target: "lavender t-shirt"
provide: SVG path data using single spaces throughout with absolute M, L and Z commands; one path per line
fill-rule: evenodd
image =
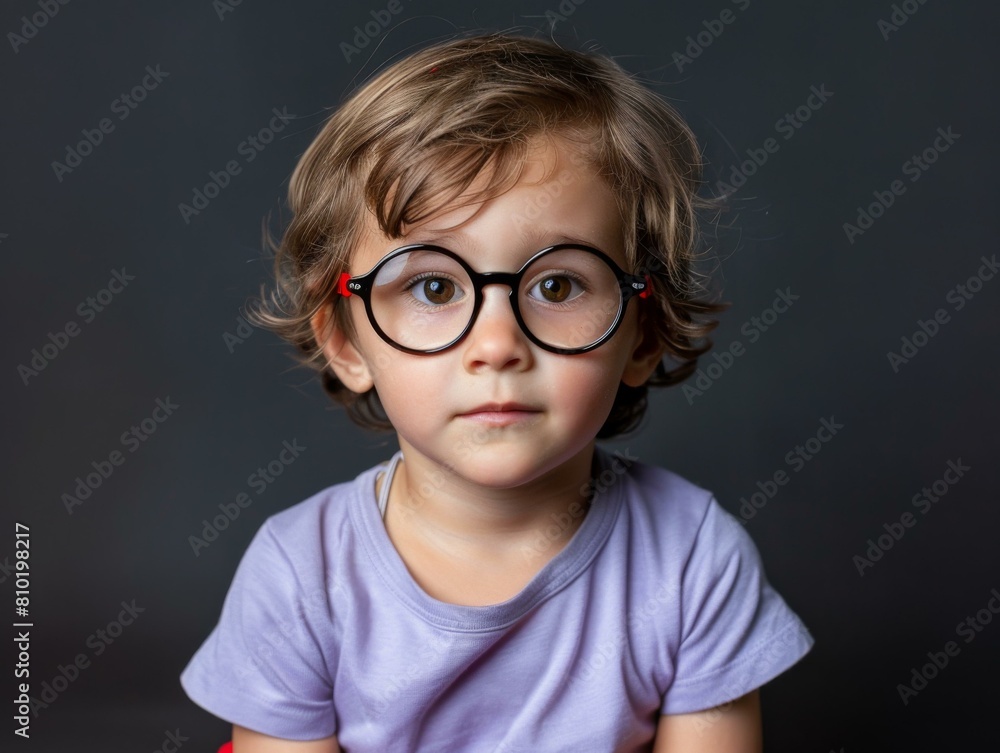
M 374 491 L 378 466 L 268 518 L 253 539 L 237 569 L 216 626 L 180 676 L 190 698 L 221 719 L 276 737 L 307 741 L 335 734 L 347 753 L 491 751 L 497 753 L 592 751 L 623 753 L 650 750 L 659 715 L 704 710 L 741 696 L 785 671 L 812 649 L 813 637 L 766 579 L 758 551 L 746 531 L 709 493 L 672 472 L 597 450 L 595 454 L 595 498 L 575 535 L 514 598 L 489 606 L 454 605 L 432 598 L 413 580 L 384 528 Z M 524 549 L 526 558 L 542 552 L 563 521 L 553 518 L 553 528 Z

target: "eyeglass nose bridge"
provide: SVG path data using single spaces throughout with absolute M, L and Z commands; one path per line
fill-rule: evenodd
M 472 272 L 470 276 L 474 286 L 480 291 L 487 285 L 505 285 L 511 288 L 512 293 L 516 292 L 519 285 L 522 272 L 488 272 L 482 273 Z
M 521 314 L 518 304 L 519 289 L 524 269 L 517 272 L 485 272 L 481 273 L 466 269 L 472 283 L 474 291 L 474 308 L 465 329 L 458 339 L 454 344 L 466 338 L 474 327 L 482 308 L 485 299 L 484 290 L 486 286 L 495 285 L 503 285 L 510 288 L 508 297 L 514 318 L 522 334 L 526 336 L 531 342 L 536 342 L 536 338 L 529 330 Z

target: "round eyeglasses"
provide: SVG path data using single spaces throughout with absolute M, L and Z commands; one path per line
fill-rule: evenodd
M 353 277 L 344 272 L 338 280 L 337 292 L 344 297 L 355 295 L 363 299 L 372 328 L 389 344 L 409 354 L 433 354 L 457 345 L 473 327 L 483 300 L 483 287 L 498 284 L 510 287 L 509 299 L 516 321 L 529 340 L 545 350 L 559 354 L 576 354 L 592 350 L 610 339 L 619 326 L 631 297 L 647 298 L 651 291 L 650 276 L 626 274 L 613 260 L 596 248 L 574 244 L 557 244 L 537 252 L 516 272 L 476 272 L 455 252 L 430 244 L 413 244 L 396 249 L 381 259 L 368 273 Z

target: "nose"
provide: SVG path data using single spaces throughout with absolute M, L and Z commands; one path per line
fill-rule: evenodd
M 500 284 L 490 284 L 483 287 L 483 302 L 472 328 L 468 334 L 464 346 L 463 362 L 466 369 L 472 373 L 487 369 L 501 370 L 505 369 L 524 370 L 532 364 L 532 352 L 529 343 L 514 314 L 509 296 L 510 287 Z

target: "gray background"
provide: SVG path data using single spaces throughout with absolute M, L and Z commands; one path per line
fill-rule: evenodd
M 403 2 L 401 12 L 349 61 L 340 47 L 386 3 L 243 3 L 221 17 L 212 3 L 66 5 L 15 52 L 11 38 L 41 6 L 18 0 L 0 11 L 4 155 L 0 223 L 6 369 L 6 479 L 0 562 L 13 564 L 15 520 L 31 526 L 32 694 L 81 652 L 92 662 L 31 724 L 32 738 L 11 750 L 156 750 L 174 729 L 189 738 L 181 750 L 215 751 L 230 730 L 185 699 L 177 675 L 215 623 L 238 559 L 266 517 L 389 456 L 395 441 L 354 428 L 276 338 L 260 330 L 231 348 L 223 338 L 270 268 L 261 251 L 261 221 L 269 211 L 278 219 L 291 170 L 331 109 L 389 60 L 457 31 L 506 29 L 553 34 L 563 45 L 608 53 L 674 103 L 696 130 L 709 163 L 707 194 L 769 136 L 781 145 L 740 189 L 713 243 L 714 277 L 732 305 L 714 339 L 720 351 L 738 339 L 747 349 L 701 396 L 686 397 L 680 388 L 657 393 L 641 432 L 612 444 L 712 489 L 731 512 L 779 469 L 791 479 L 748 524 L 773 583 L 818 640 L 813 653 L 762 691 L 768 751 L 950 750 L 997 739 L 993 718 L 1000 624 L 987 624 L 966 644 L 955 627 L 984 608 L 1000 582 L 997 553 L 997 278 L 956 311 L 946 296 L 996 253 L 997 73 L 991 47 L 999 13 L 989 4 L 928 1 L 886 39 L 877 22 L 893 14 L 891 3 L 696 3 L 582 2 L 501 3 Z M 247 487 L 247 477 L 294 438 L 308 449 L 209 546 L 194 556 L 188 539 Z M 232 158 L 243 168 L 205 210 L 185 223 L 177 207 Z M 126 461 L 70 516 L 61 496 L 115 449 Z M 961 652 L 906 706 L 896 688 L 951 639 Z M 841 228 L 897 178 L 907 191 L 853 244 Z M 852 559 L 909 510 L 917 524 L 861 577 Z M 941 307 L 952 318 L 895 373 L 886 356 Z M 57 178 L 51 164 L 107 116 L 115 127 L 72 173 Z M 27 385 L 18 368 L 71 320 L 81 332 Z M 830 416 L 845 427 L 797 472 L 784 459 Z M 297 116 L 250 164 L 237 150 L 283 106 Z M 906 161 L 933 144 L 939 126 L 962 135 L 915 183 L 903 172 Z M 910 501 L 958 459 L 971 469 L 924 515 Z M 673 57 L 727 7 L 735 20 L 681 71 Z M 119 438 L 168 397 L 179 407 L 132 453 Z M 788 141 L 774 127 L 822 84 L 833 94 Z M 88 323 L 76 310 L 122 267 L 134 280 Z M 169 75 L 122 121 L 111 107 L 156 64 Z M 800 298 L 754 343 L 743 328 L 786 288 Z M 124 599 L 146 610 L 97 656 L 93 635 L 117 617 Z M 13 599 L 13 578 L 0 571 L 4 615 Z M 10 649 L 6 650 L 3 693 L 14 695 Z

